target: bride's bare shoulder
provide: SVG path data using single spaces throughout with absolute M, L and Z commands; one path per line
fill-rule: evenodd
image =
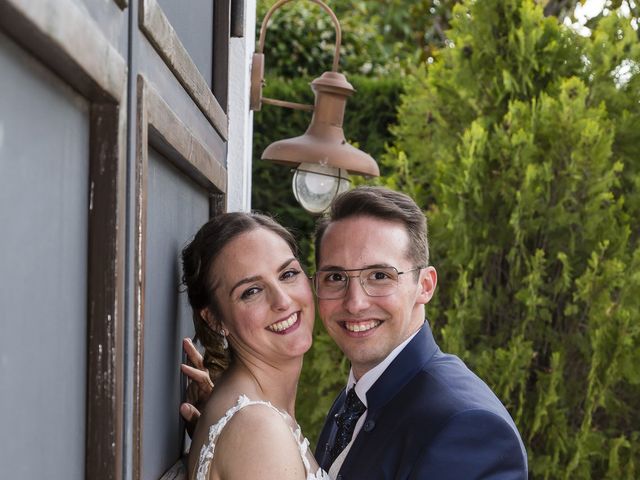
M 271 406 L 263 404 L 250 404 L 235 413 L 220 434 L 216 446 L 216 469 L 223 479 L 250 479 L 254 478 L 267 479 L 304 479 L 306 474 L 298 445 L 285 418 Z

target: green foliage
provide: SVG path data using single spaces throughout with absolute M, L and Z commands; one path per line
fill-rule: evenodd
M 341 69 L 350 74 L 361 74 L 379 77 L 395 71 L 406 62 L 429 57 L 436 50 L 445 44 L 444 32 L 448 27 L 452 7 L 458 0 L 388 0 L 382 3 L 378 0 L 342 1 L 325 1 L 336 14 L 342 27 Z M 298 1 L 285 5 L 274 13 L 268 26 L 265 44 L 266 66 L 278 75 L 289 78 L 298 75 L 317 76 L 331 66 L 335 47 L 334 27 L 329 16 L 317 5 L 309 1 Z M 269 9 L 276 0 L 262 0 L 258 3 L 257 16 L 260 23 Z
M 326 4 L 335 12 L 342 26 L 341 69 L 350 74 L 361 74 L 379 78 L 389 73 L 401 71 L 419 61 L 425 61 L 437 54 L 438 50 L 448 45 L 447 33 L 449 29 L 453 8 L 460 0 L 361 0 L 355 1 L 325 0 Z M 271 18 L 267 31 L 265 46 L 266 64 L 276 75 L 291 78 L 297 75 L 317 76 L 332 64 L 335 45 L 334 27 L 329 16 L 317 5 L 309 1 L 297 1 L 285 5 L 276 11 Z M 570 16 L 578 0 L 543 0 L 545 14 L 562 18 Z M 257 4 L 258 32 L 263 18 L 275 0 L 259 0 Z
M 638 159 L 638 136 L 640 112 L 640 104 L 638 100 L 640 89 L 640 32 L 633 29 L 628 20 L 613 14 L 600 19 L 593 34 L 592 41 L 587 44 L 587 58 L 591 61 L 588 68 L 591 102 L 594 106 L 603 102 L 615 126 L 616 133 L 613 145 L 613 155 L 624 164 L 621 192 L 640 192 L 640 163 Z M 640 218 L 640 195 L 627 195 L 625 199 L 629 214 L 635 218 Z M 636 228 L 634 235 L 637 237 L 640 230 Z M 640 18 L 636 16 L 636 25 Z
M 330 17 L 317 5 L 308 1 L 298 1 L 283 6 L 273 14 L 269 23 L 265 40 L 265 61 L 268 70 L 285 78 L 292 78 L 296 76 L 314 77 L 331 68 L 335 47 L 335 29 Z M 379 71 L 384 68 L 384 60 L 381 61 L 380 37 L 375 24 L 368 22 L 360 22 L 361 14 L 342 16 L 336 6 L 329 2 L 329 6 L 335 9 L 340 21 L 342 31 L 341 56 L 340 70 L 351 73 L 366 73 L 374 70 Z M 271 0 L 259 1 L 257 14 L 260 25 L 267 11 L 275 1 Z M 362 11 L 363 4 L 359 2 L 353 5 L 354 11 Z
M 590 39 L 581 37 L 551 18 L 545 18 L 541 7 L 528 0 L 464 2 L 454 8 L 449 47 L 439 51 L 433 64 L 419 69 L 408 83 L 399 114 L 395 144 L 383 157 L 386 170 L 396 172 L 380 182 L 410 192 L 430 214 L 433 259 L 440 273 L 440 287 L 429 313 L 444 350 L 459 354 L 496 392 L 506 404 L 524 436 L 533 478 L 638 478 L 640 455 L 640 381 L 632 366 L 640 363 L 639 184 L 638 147 L 640 140 L 640 48 L 629 20 L 614 13 L 599 20 Z

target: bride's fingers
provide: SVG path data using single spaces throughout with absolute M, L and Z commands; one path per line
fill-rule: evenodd
M 181 364 L 180 367 L 182 372 L 193 382 L 197 384 L 200 391 L 208 395 L 212 391 L 213 387 L 213 383 L 210 378 L 208 371 L 204 371 L 190 366 L 189 365 Z
M 186 364 L 181 364 L 180 367 L 182 372 L 190 379 L 195 382 L 200 383 L 210 383 L 210 380 L 208 371 L 199 369 Z
M 185 422 L 186 429 L 189 437 L 193 438 L 194 430 L 200 416 L 200 412 L 192 405 L 188 403 L 184 403 L 180 405 L 180 415 L 184 418 Z
M 200 411 L 191 404 L 187 403 L 182 403 L 180 406 L 180 413 L 183 418 L 187 423 L 196 422 L 200 416 Z
M 192 365 L 201 370 L 205 370 L 203 362 L 203 357 L 197 349 L 190 338 L 187 337 L 183 339 L 183 348 L 186 354 L 188 359 Z

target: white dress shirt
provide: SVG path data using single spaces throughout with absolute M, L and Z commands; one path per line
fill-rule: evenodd
M 351 368 L 348 379 L 346 391 L 348 392 L 350 388 L 354 388 L 358 397 L 366 407 L 368 407 L 366 394 L 396 357 L 398 356 L 405 347 L 415 336 L 419 330 L 418 330 L 393 350 L 389 354 L 385 359 L 366 373 L 357 381 Z M 345 448 L 336 458 L 330 468 L 328 473 L 331 478 L 336 478 L 343 463 L 355 439 L 365 423 L 367 415 L 367 411 L 365 411 L 356 424 L 351 440 Z

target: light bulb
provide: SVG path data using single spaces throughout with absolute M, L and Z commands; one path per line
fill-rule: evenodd
M 302 163 L 296 170 L 294 174 L 292 184 L 295 197 L 302 207 L 309 212 L 319 214 L 326 210 L 337 195 L 347 190 L 349 186 L 348 173 L 345 169 L 340 169 L 333 167 L 316 164 L 306 164 Z

